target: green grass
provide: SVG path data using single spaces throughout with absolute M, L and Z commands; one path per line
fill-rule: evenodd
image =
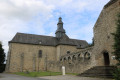
M 62 73 L 60 72 L 55 72 L 45 71 L 42 71 L 38 72 L 27 72 L 29 73 L 25 72 L 17 72 L 13 74 L 20 75 L 30 77 L 36 77 L 49 76 L 53 76 L 62 75 Z M 76 73 L 67 73 L 65 74 L 72 75 L 79 75 Z
M 52 72 L 46 71 L 48 72 L 39 71 L 41 72 L 31 72 L 27 73 L 23 72 L 17 72 L 13 74 L 15 74 L 25 76 L 31 77 L 35 77 L 48 76 L 52 76 L 61 75 L 63 73 L 59 72 Z
M 78 73 L 67 73 L 65 74 L 72 75 L 78 75 Z

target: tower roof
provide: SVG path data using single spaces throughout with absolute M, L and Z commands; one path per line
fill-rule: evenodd
M 62 19 L 60 16 L 59 19 L 57 26 L 59 24 L 63 24 Z
M 62 18 L 60 16 L 59 18 L 57 26 L 57 29 L 55 33 L 57 38 L 60 38 L 64 36 L 65 35 L 65 31 L 63 27 L 63 25 Z

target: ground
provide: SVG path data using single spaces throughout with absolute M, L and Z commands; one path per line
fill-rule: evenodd
M 63 75 L 57 76 L 48 76 L 35 78 L 31 77 L 26 77 L 13 74 L 9 74 L 3 73 L 4 74 L 0 74 L 1 78 L 0 76 L 0 80 L 111 80 L 113 79 L 108 79 L 100 78 L 102 79 L 98 78 L 94 78 L 84 77 L 80 77 L 72 75 L 68 75 L 62 76 Z
M 61 75 L 59 76 L 53 76 L 41 77 L 40 78 L 52 80 L 114 80 L 112 79 L 108 79 L 100 78 L 102 79 L 98 78 L 94 78 L 86 77 L 82 77 L 71 75 L 67 75 L 63 76 Z
M 5 73 L 1 74 L 0 72 L 0 80 L 49 80 L 47 79 L 38 78 L 26 77 L 17 75 L 11 74 L 7 74 Z

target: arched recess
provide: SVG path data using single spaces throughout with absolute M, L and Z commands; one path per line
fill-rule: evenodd
M 84 55 L 85 60 L 86 59 L 90 59 L 90 55 L 91 56 L 89 52 L 85 52 Z
M 105 66 L 109 66 L 110 64 L 109 54 L 108 51 L 105 50 L 101 53 L 103 53 L 104 64 Z
M 72 60 L 71 59 L 70 55 L 68 58 L 68 61 Z
M 72 61 L 75 62 L 77 59 L 76 55 L 73 55 L 72 57 Z
M 67 60 L 64 56 L 63 60 L 66 61 Z

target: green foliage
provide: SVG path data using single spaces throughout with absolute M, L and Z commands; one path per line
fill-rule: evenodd
M 90 43 L 89 42 L 88 47 L 90 47 L 94 46 L 94 37 L 92 40 L 92 43 Z
M 118 61 L 118 65 L 120 65 L 120 14 L 118 15 L 117 26 L 116 31 L 117 32 L 113 33 L 114 37 L 114 41 L 115 41 L 113 46 L 114 50 L 113 54 L 115 55 L 115 59 Z
M 5 64 L 4 63 L 5 59 L 5 55 L 4 50 L 2 47 L 2 43 L 0 43 L 0 72 L 3 72 L 5 68 Z
M 118 17 L 117 23 L 116 26 L 117 24 L 116 31 L 114 34 L 113 32 L 114 40 L 115 41 L 113 46 L 114 50 L 113 54 L 115 55 L 115 59 L 119 62 L 115 65 L 120 66 L 120 14 L 119 12 Z M 115 80 L 120 80 L 120 68 L 117 68 L 114 73 L 114 76 Z
M 117 68 L 113 74 L 115 80 L 120 80 L 120 68 Z

